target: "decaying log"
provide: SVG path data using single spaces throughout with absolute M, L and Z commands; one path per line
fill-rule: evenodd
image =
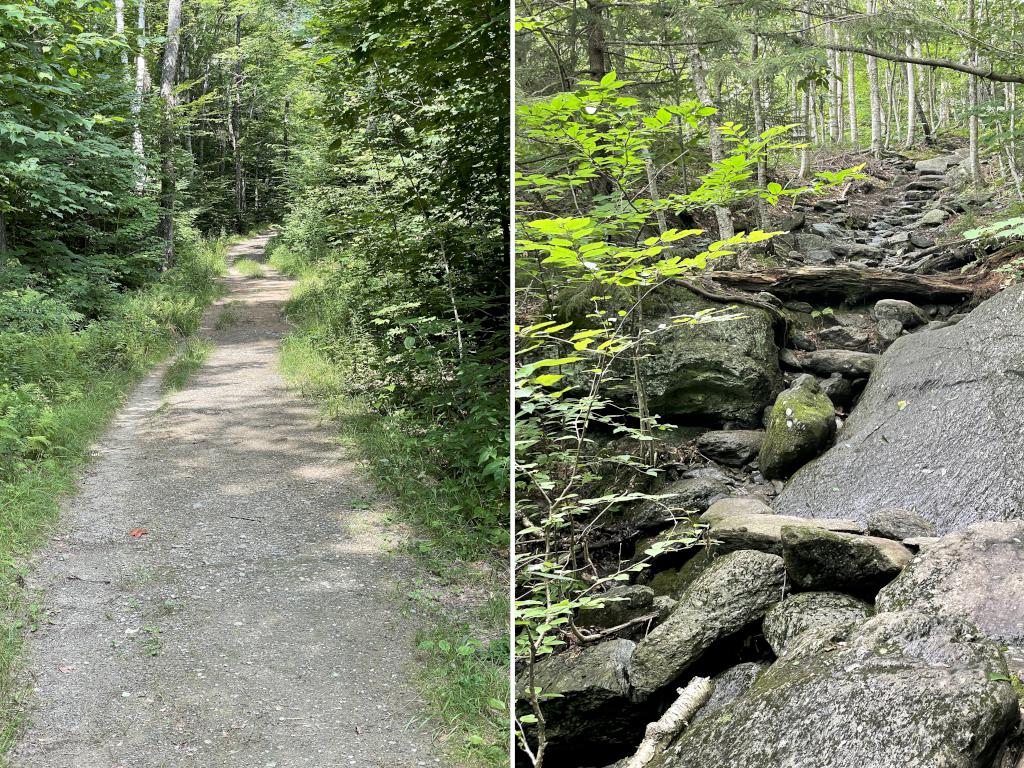
M 642 768 L 652 761 L 688 723 L 701 707 L 707 702 L 714 690 L 714 685 L 709 678 L 695 677 L 684 688 L 678 689 L 678 698 L 658 720 L 647 725 L 644 738 L 637 751 L 626 763 L 626 768 Z
M 956 275 L 930 276 L 902 273 L 893 271 L 842 266 L 809 266 L 796 268 L 771 268 L 755 272 L 721 271 L 707 273 L 707 277 L 726 288 L 751 292 L 766 291 L 782 299 L 800 299 L 816 297 L 840 297 L 854 301 L 883 298 L 903 298 L 948 303 L 970 299 L 975 291 L 968 277 Z

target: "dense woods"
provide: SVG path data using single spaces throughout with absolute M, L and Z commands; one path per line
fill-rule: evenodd
M 422 551 L 452 580 L 454 563 L 501 559 L 507 546 L 508 420 L 504 381 L 508 346 L 508 8 L 503 4 L 440 0 L 428 3 L 124 0 L 90 2 L 15 0 L 0 7 L 0 591 L 3 606 L 0 657 L 0 753 L 13 736 L 18 711 L 17 650 L 31 611 L 19 589 L 22 557 L 45 531 L 98 431 L 139 376 L 197 329 L 203 308 L 218 295 L 226 243 L 235 236 L 277 224 L 272 264 L 300 281 L 289 313 L 296 326 L 282 360 L 291 380 L 361 435 L 362 450 L 379 480 L 423 533 Z M 451 746 L 470 760 L 494 764 L 503 760 L 507 645 L 500 568 L 476 584 L 489 619 L 450 613 L 421 642 L 438 716 L 451 725 Z
M 903 507 L 897 492 L 917 493 L 910 479 L 863 488 L 854 459 L 834 446 L 837 425 L 848 442 L 906 435 L 869 408 L 908 409 L 929 385 L 908 385 L 894 363 L 878 385 L 872 375 L 881 353 L 904 336 L 954 327 L 978 301 L 1018 280 L 1021 190 L 1019 9 L 1014 3 L 962 2 L 772 3 L 530 2 L 517 3 L 516 579 L 517 745 L 519 760 L 536 765 L 607 766 L 774 765 L 823 747 L 816 738 L 841 740 L 839 720 L 802 728 L 800 718 L 820 706 L 774 685 L 787 679 L 782 639 L 814 623 L 805 589 L 836 590 L 834 599 L 851 610 L 847 631 L 865 616 L 880 589 L 910 561 L 910 549 L 887 546 L 905 537 L 869 516 L 862 499 Z M 814 516 L 852 548 L 876 546 L 894 559 L 881 574 L 820 572 L 802 560 L 804 541 L 782 527 L 800 522 Z M 835 765 L 884 764 L 866 750 L 837 754 Z M 921 530 L 948 530 L 942 515 L 929 508 Z M 817 692 L 832 690 L 834 671 L 811 672 Z M 820 465 L 847 474 L 840 484 L 811 461 L 824 452 Z M 686 729 L 710 698 L 706 723 Z M 902 475 L 899 461 L 871 477 Z M 908 339 L 900 365 L 917 364 Z M 865 703 L 835 694 L 852 713 Z M 820 509 L 828 493 L 843 501 Z

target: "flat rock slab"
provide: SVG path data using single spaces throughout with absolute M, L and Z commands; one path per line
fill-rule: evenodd
M 884 353 L 861 398 L 829 451 L 797 472 L 773 504 L 779 513 L 808 517 L 849 517 L 863 521 L 878 508 L 897 507 L 921 514 L 943 534 L 981 520 L 1016 520 L 1024 517 L 1024 401 L 1024 284 L 1009 288 L 985 302 L 956 325 L 901 337 Z
M 891 611 L 909 608 L 970 620 L 989 638 L 1008 648 L 1007 656 L 1015 670 L 1024 673 L 1024 522 L 996 523 L 987 522 L 974 524 L 961 532 L 950 534 L 924 548 L 902 575 L 879 593 L 877 603 L 878 611 Z
M 701 516 L 700 521 L 708 526 L 708 538 L 714 541 L 715 551 L 721 553 L 742 550 L 756 550 L 778 555 L 783 554 L 782 533 L 785 526 L 813 527 L 831 531 L 850 533 L 864 533 L 864 525 L 852 520 L 824 519 L 810 520 L 793 516 L 774 515 L 770 507 L 756 499 L 739 497 L 730 497 L 716 502 Z
M 995 644 L 978 638 L 966 623 L 919 613 L 904 612 L 879 615 L 863 623 L 843 642 L 808 656 L 785 656 L 760 675 L 747 693 L 709 718 L 693 724 L 652 768 L 707 768 L 720 765 L 747 768 L 961 768 L 987 768 L 1000 744 L 1014 731 L 1019 717 L 1017 698 Z
M 203 334 L 215 344 L 206 363 L 184 390 L 164 397 L 155 373 L 136 391 L 98 446 L 78 492 L 65 506 L 60 532 L 39 556 L 30 579 L 51 619 L 29 638 L 28 672 L 33 687 L 27 725 L 11 755 L 14 768 L 292 768 L 379 767 L 435 765 L 430 737 L 415 724 L 422 720 L 417 697 L 409 685 L 414 626 L 394 602 L 394 593 L 415 574 L 410 563 L 388 552 L 403 541 L 382 525 L 386 507 L 352 461 L 340 453 L 331 429 L 321 427 L 317 408 L 288 390 L 278 371 L 279 342 L 289 329 L 280 313 L 294 283 L 268 269 L 266 279 L 225 278 L 230 294 L 207 314 Z M 262 258 L 265 236 L 232 247 L 231 255 Z M 239 322 L 216 328 L 216 316 L 230 302 Z
M 913 558 L 912 552 L 900 543 L 889 539 L 830 531 L 804 524 L 785 526 L 782 531 L 782 545 L 787 574 L 798 587 L 811 590 L 836 589 L 871 595 L 894 579 Z

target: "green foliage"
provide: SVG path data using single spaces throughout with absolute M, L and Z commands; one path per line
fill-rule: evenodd
M 212 344 L 204 339 L 193 337 L 185 341 L 172 362 L 165 370 L 162 381 L 163 388 L 167 391 L 175 391 L 183 389 L 191 380 L 205 362 L 212 348 Z
M 473 626 L 465 622 L 443 621 L 420 635 L 418 645 L 424 664 L 420 687 L 430 699 L 438 718 L 449 727 L 458 725 L 462 743 L 452 745 L 455 755 L 464 755 L 475 764 L 496 768 L 508 765 L 507 731 L 508 727 L 509 676 L 507 666 L 509 651 L 506 632 L 507 612 L 502 612 L 495 628 L 499 636 L 489 640 L 477 637 Z
M 260 278 L 265 277 L 265 272 L 262 264 L 251 259 L 240 259 L 231 266 L 241 275 L 252 278 Z
M 963 233 L 964 238 L 970 240 L 987 238 L 1000 239 L 1010 239 L 1024 235 L 1024 217 L 1016 217 L 999 221 L 980 227 L 968 230 Z

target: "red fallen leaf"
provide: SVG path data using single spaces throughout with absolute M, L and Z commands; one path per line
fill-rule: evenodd
M 136 539 L 140 538 L 145 535 L 148 534 L 148 530 L 143 528 L 134 528 L 129 532 L 129 536 Z

